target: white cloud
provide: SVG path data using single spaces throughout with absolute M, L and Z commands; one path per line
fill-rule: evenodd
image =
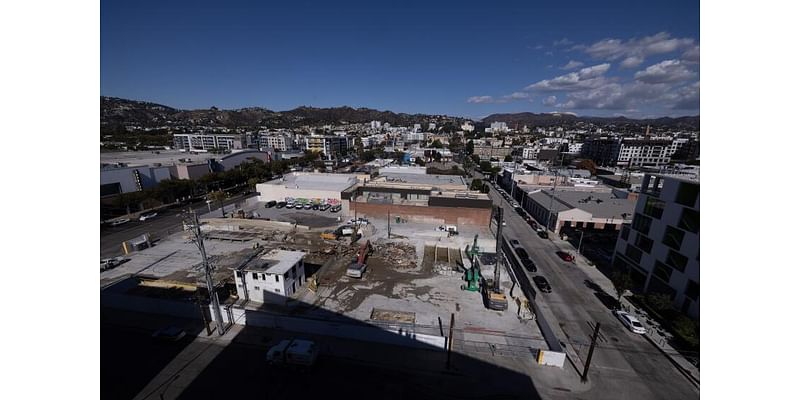
M 515 92 L 511 94 L 503 97 L 505 98 L 513 100 L 519 100 L 526 99 L 530 98 L 530 94 L 522 92 Z
M 667 104 L 667 108 L 678 110 L 699 110 L 700 106 L 700 82 L 698 81 L 688 85 L 680 87 L 664 95 L 663 99 Z
M 553 44 L 554 47 L 557 47 L 568 46 L 574 43 L 570 40 L 566 38 L 562 38 L 562 39 L 554 41 Z
M 694 46 L 683 53 L 681 57 L 682 60 L 688 63 L 700 63 L 700 46 Z
M 567 94 L 568 100 L 557 107 L 568 109 L 580 109 L 627 110 L 639 108 L 643 105 L 657 103 L 668 89 L 668 85 L 662 84 L 648 84 L 640 82 L 636 82 L 627 84 L 621 84 L 612 82 L 597 88 Z
M 557 97 L 553 95 L 552 95 L 542 100 L 542 104 L 546 106 L 555 106 L 557 103 Z
M 653 55 L 670 53 L 676 51 L 688 49 L 695 45 L 695 40 L 691 38 L 672 38 L 668 32 L 661 32 L 654 35 L 641 38 L 634 38 L 627 41 L 623 41 L 619 39 L 605 39 L 581 49 L 594 58 L 611 61 L 622 59 L 622 67 L 627 68 L 631 68 L 639 65 L 644 61 L 646 57 Z
M 636 72 L 634 78 L 639 81 L 652 84 L 657 83 L 667 83 L 687 81 L 695 78 L 697 74 L 687 68 L 685 64 L 678 60 L 666 60 L 648 67 L 644 70 Z
M 583 66 L 584 64 L 583 62 L 572 60 L 571 59 L 568 63 L 561 67 L 560 68 L 560 69 L 565 70 L 571 70 Z
M 610 69 L 610 64 L 605 63 L 589 67 L 584 68 L 576 72 L 573 72 L 550 79 L 537 82 L 526 87 L 525 90 L 536 91 L 569 91 L 589 89 L 601 86 L 608 81 L 603 75 Z
M 493 101 L 493 97 L 491 96 L 472 96 L 467 99 L 467 103 L 479 104 L 492 103 Z

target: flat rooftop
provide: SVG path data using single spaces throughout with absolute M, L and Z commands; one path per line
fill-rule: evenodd
M 258 261 L 251 264 L 244 268 L 245 271 L 255 271 L 270 274 L 282 275 L 291 269 L 296 264 L 303 259 L 306 253 L 299 251 L 292 251 L 275 249 L 261 257 Z
M 606 191 L 601 191 L 591 192 L 587 191 L 559 190 L 557 188 L 553 202 L 553 212 L 559 212 L 577 208 L 590 213 L 593 217 L 608 218 L 621 218 L 623 213 L 630 217 L 632 216 L 636 206 L 636 200 L 617 198 L 612 192 Z M 541 191 L 529 194 L 529 197 L 541 204 L 549 207 L 550 197 L 550 191 Z
M 301 172 L 294 172 L 285 175 L 281 178 L 276 179 L 265 183 L 270 185 L 281 186 L 288 188 L 292 188 L 310 190 L 319 190 L 342 191 L 354 185 L 357 181 L 357 176 L 350 174 L 317 173 Z
M 466 188 L 466 183 L 463 177 L 456 175 L 433 175 L 427 174 L 405 173 L 386 172 L 381 174 L 381 176 L 371 181 L 373 182 L 404 183 L 422 185 L 437 187 L 449 187 L 454 185 L 463 186 Z
M 193 154 L 176 150 L 157 150 L 153 151 L 107 152 L 100 152 L 100 160 L 101 164 L 112 164 L 123 163 L 129 166 L 149 166 L 155 164 L 169 165 L 190 164 L 205 162 L 210 159 L 221 158 L 223 155 L 208 153 L 203 153 Z

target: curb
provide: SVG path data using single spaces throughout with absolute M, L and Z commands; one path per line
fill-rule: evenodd
M 665 351 L 647 335 L 645 333 L 645 338 L 655 347 L 663 354 L 664 354 L 667 358 L 680 373 L 690 382 L 698 389 L 700 388 L 700 381 L 697 379 L 676 361 L 673 358 L 670 354 Z

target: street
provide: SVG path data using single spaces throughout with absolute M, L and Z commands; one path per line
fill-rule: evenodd
M 159 211 L 157 216 L 144 222 L 132 218 L 130 222 L 115 227 L 109 226 L 102 226 L 100 232 L 100 258 L 108 258 L 123 255 L 122 242 L 136 238 L 146 233 L 150 234 L 154 240 L 182 230 L 182 214 L 189 206 L 200 215 L 207 214 L 209 209 L 205 201 L 201 200 L 179 208 L 172 208 Z M 225 201 L 225 209 L 228 213 L 233 209 L 232 205 L 256 194 L 239 195 Z M 211 210 L 219 210 L 219 205 L 212 204 Z
M 560 249 L 552 240 L 539 238 L 532 229 L 501 196 L 490 184 L 490 196 L 495 204 L 504 207 L 505 220 L 504 237 L 519 240 L 538 268 L 538 273 L 527 273 L 529 277 L 537 274 L 546 277 L 552 286 L 552 293 L 538 293 L 538 302 L 541 298 L 557 319 L 556 335 L 563 336 L 575 350 L 582 361 L 586 360 L 595 322 L 601 324 L 600 337 L 592 359 L 589 378 L 592 383 L 593 398 L 648 398 L 681 399 L 699 398 L 699 393 L 652 344 L 643 337 L 629 332 L 613 315 L 610 308 L 603 303 L 608 303 L 608 296 L 601 291 L 577 265 L 563 261 L 555 253 Z M 572 366 L 565 364 L 565 369 Z

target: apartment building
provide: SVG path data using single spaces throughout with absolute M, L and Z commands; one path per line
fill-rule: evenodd
M 312 135 L 305 138 L 306 149 L 315 152 L 321 152 L 326 156 L 331 156 L 345 154 L 348 150 L 348 139 L 346 136 L 326 135 Z
M 197 152 L 206 152 L 213 149 L 229 150 L 246 148 L 247 140 L 245 134 L 219 134 L 193 133 L 191 134 L 173 134 L 173 140 L 175 148 L 182 151 Z
M 624 226 L 617 241 L 613 263 L 615 268 L 630 272 L 632 280 L 637 288 L 645 293 L 654 292 L 667 294 L 672 299 L 674 307 L 692 318 L 699 319 L 700 307 L 699 231 L 700 227 L 700 187 L 699 180 L 692 180 L 681 177 L 659 174 L 645 174 L 642 183 L 642 189 L 635 209 L 633 221 L 630 226 Z
M 289 151 L 295 149 L 295 144 L 291 136 L 287 134 L 279 133 L 272 133 L 268 134 L 259 134 L 259 144 L 260 148 L 272 148 L 278 151 Z

